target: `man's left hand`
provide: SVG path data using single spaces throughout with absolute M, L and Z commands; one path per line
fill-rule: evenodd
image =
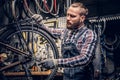
M 58 67 L 58 64 L 57 59 L 46 59 L 40 62 L 40 64 L 44 67 L 48 69 L 52 69 L 56 67 L 57 65 Z

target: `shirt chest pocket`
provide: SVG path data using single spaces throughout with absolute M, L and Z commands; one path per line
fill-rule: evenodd
M 79 53 L 78 49 L 77 49 L 75 44 L 73 43 L 66 43 L 62 46 L 63 50 L 62 51 L 64 55 L 64 58 L 73 57 L 77 55 L 79 55 Z

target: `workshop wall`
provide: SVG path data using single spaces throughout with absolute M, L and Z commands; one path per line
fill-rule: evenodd
M 120 77 L 120 36 L 120 0 L 56 0 L 56 2 L 53 1 L 55 0 L 45 0 L 43 1 L 48 1 L 45 3 L 42 1 L 44 0 L 38 0 L 40 2 L 35 2 L 36 0 L 0 0 L 0 33 L 1 35 L 3 26 L 13 23 L 17 21 L 24 20 L 30 18 L 34 14 L 39 14 L 43 17 L 43 21 L 44 25 L 53 28 L 65 28 L 66 26 L 66 20 L 65 15 L 66 17 L 66 11 L 70 4 L 71 4 L 74 2 L 81 2 L 85 4 L 88 8 L 89 10 L 89 14 L 87 18 L 86 23 L 90 29 L 94 30 L 98 35 L 99 33 L 100 45 L 101 51 L 96 51 L 96 53 L 100 53 L 102 58 L 101 62 L 102 70 L 101 68 L 102 76 L 103 80 L 109 79 L 110 80 L 118 80 L 118 77 Z M 61 48 L 60 43 L 60 39 L 56 41 L 57 46 L 59 50 L 59 53 Z M 62 69 L 60 69 L 61 71 L 62 73 Z M 12 26 L 11 24 L 10 28 Z M 60 53 L 59 55 L 61 55 Z M 36 4 L 37 3 L 39 4 Z M 12 6 L 13 5 L 15 6 Z

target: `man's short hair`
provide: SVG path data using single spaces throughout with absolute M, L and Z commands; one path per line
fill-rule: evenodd
M 77 2 L 72 4 L 71 3 L 70 7 L 74 7 L 75 8 L 79 7 L 80 9 L 80 15 L 84 15 L 87 16 L 88 14 L 88 10 L 86 6 L 84 5 L 82 4 L 84 3 Z

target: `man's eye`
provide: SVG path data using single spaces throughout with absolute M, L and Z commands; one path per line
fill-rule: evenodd
M 75 17 L 77 16 L 71 15 L 69 16 L 73 17 Z
M 68 17 L 72 17 L 73 18 L 77 16 L 73 15 L 67 14 L 66 16 Z

